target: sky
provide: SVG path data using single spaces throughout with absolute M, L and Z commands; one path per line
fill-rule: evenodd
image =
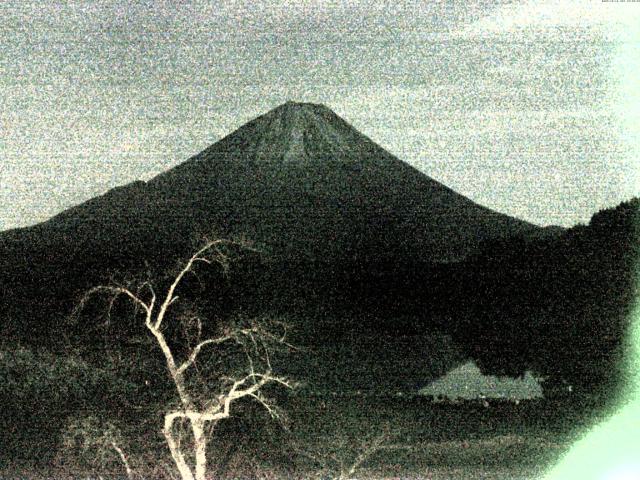
M 284 2 L 267 1 L 69 0 L 3 0 L 0 9 L 0 230 L 34 224 L 118 185 L 149 178 L 184 161 L 249 120 L 288 100 L 324 103 L 383 147 L 428 175 L 485 206 L 541 225 L 586 223 L 594 212 L 640 194 L 637 159 L 640 155 L 640 3 L 581 0 L 499 1 L 327 0 Z

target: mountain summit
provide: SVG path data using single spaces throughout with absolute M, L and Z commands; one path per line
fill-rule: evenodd
M 366 137 L 324 105 L 288 102 L 253 120 L 181 165 L 150 181 L 146 190 L 154 197 L 153 204 L 180 205 L 192 216 L 204 219 L 225 235 L 243 235 L 263 244 L 274 257 L 318 259 L 401 257 L 448 261 L 465 257 L 484 241 L 535 232 L 537 227 L 479 206 L 398 159 Z
M 293 162 L 303 163 L 328 158 L 334 161 L 349 159 L 349 152 L 363 141 L 362 136 L 328 108 L 322 105 L 303 103 L 287 102 L 255 120 L 228 137 L 232 149 L 242 146 L 243 153 L 260 162 L 284 163 Z M 213 152 L 220 150 L 212 147 Z M 206 156 L 207 151 L 202 153 Z M 241 146 L 238 142 L 243 142 Z
M 369 161 L 385 156 L 381 148 L 359 132 L 323 104 L 299 103 L 290 101 L 268 112 L 245 125 L 219 143 L 212 146 L 200 154 L 197 158 L 212 160 L 223 149 L 241 154 L 258 162 L 286 165 L 288 163 L 306 164 L 324 161 L 334 164 L 347 164 L 362 163 L 364 153 L 379 153 L 370 157 Z
M 540 228 L 480 206 L 406 164 L 363 135 L 327 107 L 315 104 L 287 102 L 248 123 L 182 164 L 146 182 L 135 182 L 68 210 L 40 225 L 4 235 L 4 240 L 30 237 L 45 241 L 48 249 L 55 248 L 55 238 L 68 250 L 70 241 L 86 253 L 94 249 L 107 253 L 139 255 L 147 251 L 163 252 L 166 246 L 192 238 L 195 232 L 210 232 L 223 237 L 242 236 L 253 241 L 273 259 L 337 261 L 341 259 L 424 261 L 450 261 L 462 259 L 477 249 L 483 242 L 519 235 L 535 234 Z

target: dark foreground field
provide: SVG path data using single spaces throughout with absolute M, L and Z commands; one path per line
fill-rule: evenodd
M 288 419 L 282 423 L 272 421 L 255 405 L 248 403 L 242 406 L 237 417 L 221 424 L 212 435 L 210 469 L 212 478 L 410 478 L 437 479 L 532 479 L 540 477 L 561 455 L 571 443 L 577 433 L 598 418 L 588 413 L 596 409 L 595 400 L 577 405 L 567 399 L 553 401 L 537 400 L 523 401 L 518 404 L 497 401 L 485 406 L 481 402 L 435 403 L 423 397 L 409 396 L 308 395 L 301 392 L 278 400 Z M 125 478 L 125 473 L 115 454 L 104 441 L 88 441 L 79 430 L 74 432 L 69 426 L 78 415 L 92 418 L 97 431 L 112 415 L 113 423 L 120 426 L 118 440 L 127 451 L 136 472 L 143 478 L 172 478 L 172 468 L 160 434 L 161 415 L 114 413 L 106 410 L 73 412 L 64 420 L 56 419 L 44 409 L 36 416 L 24 417 L 24 430 L 3 431 L 4 441 L 13 442 L 3 446 L 1 478 Z M 17 418 L 7 419 L 5 414 L 4 422 L 16 423 Z M 62 423 L 62 428 L 50 422 Z
M 585 418 L 594 407 L 584 404 L 570 407 L 567 400 L 554 402 L 537 400 L 525 401 L 518 404 L 507 402 L 466 402 L 457 404 L 432 402 L 424 397 L 354 397 L 338 399 L 297 399 L 300 403 L 296 411 L 298 426 L 295 432 L 320 451 L 329 452 L 346 466 L 377 439 L 384 438 L 380 449 L 371 455 L 356 475 L 360 478 L 432 478 L 471 479 L 480 478 L 512 479 L 537 478 L 560 457 L 581 429 L 591 422 Z

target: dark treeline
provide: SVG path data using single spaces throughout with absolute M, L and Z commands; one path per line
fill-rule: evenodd
M 465 262 L 464 279 L 454 298 L 458 319 L 452 333 L 468 350 L 484 371 L 499 374 L 517 375 L 530 368 L 547 377 L 550 385 L 565 382 L 591 390 L 597 386 L 611 387 L 619 380 L 624 337 L 630 320 L 629 316 L 636 292 L 636 281 L 640 226 L 638 217 L 640 200 L 634 199 L 615 208 L 601 211 L 593 216 L 588 226 L 579 225 L 556 237 L 534 242 L 519 240 L 488 245 L 484 252 Z
M 196 305 L 211 329 L 231 316 L 278 315 L 293 324 L 296 339 L 305 346 L 341 345 L 357 349 L 358 339 L 375 338 L 376 358 L 381 365 L 394 356 L 403 355 L 402 348 L 413 339 L 416 346 L 435 331 L 452 337 L 463 353 L 449 353 L 436 372 L 420 375 L 419 368 L 423 358 L 442 355 L 432 343 L 430 351 L 411 350 L 417 367 L 414 372 L 403 372 L 402 384 L 415 386 L 463 360 L 460 355 L 474 359 L 485 373 L 518 376 L 529 370 L 547 378 L 548 388 L 566 382 L 590 390 L 598 386 L 615 384 L 630 307 L 634 296 L 634 266 L 638 251 L 638 198 L 594 215 L 588 226 L 582 225 L 533 239 L 524 237 L 484 244 L 480 252 L 462 262 L 446 264 L 401 260 L 362 263 L 356 260 L 336 262 L 275 262 L 256 253 L 231 248 L 231 274 L 226 277 L 213 268 L 190 279 L 181 295 L 190 305 Z M 29 345 L 68 349 L 69 343 L 99 348 L 107 336 L 111 345 L 126 344 L 145 331 L 131 319 L 131 312 L 124 303 L 112 311 L 109 335 L 104 333 L 106 301 L 95 303 L 86 310 L 81 319 L 68 317 L 86 289 L 98 283 L 153 278 L 160 287 L 171 277 L 167 273 L 194 247 L 193 239 L 185 239 L 156 252 L 150 247 L 143 256 L 130 245 L 117 250 L 83 249 L 69 252 L 41 249 L 29 256 L 29 269 L 4 257 L 2 296 L 4 336 Z M 395 346 L 386 340 L 400 339 Z
M 590 223 L 535 239 L 525 237 L 485 244 L 481 252 L 463 262 L 448 264 L 419 263 L 328 264 L 272 266 L 268 271 L 273 278 L 266 281 L 258 280 L 255 289 L 245 291 L 260 305 L 287 312 L 304 312 L 304 318 L 311 319 L 301 329 L 314 328 L 314 339 L 319 342 L 354 334 L 408 335 L 417 337 L 435 330 L 451 335 L 467 356 L 474 359 L 486 374 L 520 376 L 528 369 L 545 378 L 548 393 L 560 385 L 571 384 L 576 391 L 590 392 L 598 388 L 609 389 L 619 383 L 624 343 L 636 290 L 635 275 L 640 243 L 638 217 L 640 200 L 633 200 L 595 214 Z M 427 356 L 438 352 L 423 352 Z

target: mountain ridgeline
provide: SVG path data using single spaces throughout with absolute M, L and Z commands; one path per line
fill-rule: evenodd
M 286 368 L 316 382 L 360 388 L 419 387 L 471 357 L 487 372 L 518 375 L 528 368 L 557 379 L 574 376 L 602 380 L 619 351 L 632 294 L 632 261 L 637 250 L 636 200 L 595 216 L 590 226 L 570 229 L 542 228 L 482 207 L 425 175 L 388 153 L 324 106 L 289 102 L 255 119 L 182 164 L 146 182 L 122 186 L 68 210 L 37 226 L 0 233 L 0 289 L 4 338 L 55 348 L 61 337 L 74 344 L 93 343 L 102 335 L 95 321 L 76 325 L 67 318 L 83 291 L 96 284 L 150 272 L 156 279 L 190 254 L 202 234 L 224 238 L 246 238 L 260 253 L 246 253 L 232 265 L 231 277 L 223 280 L 217 271 L 186 284 L 181 296 L 204 302 L 203 307 L 214 323 L 236 314 L 285 316 L 298 332 L 296 340 L 320 360 L 293 359 Z M 119 333 L 110 339 L 124 343 L 139 333 L 123 310 Z M 591 367 L 581 367 L 584 355 L 592 355 Z
M 116 255 L 143 255 L 147 252 L 162 253 L 171 245 L 182 244 L 203 231 L 225 237 L 243 236 L 253 241 L 272 259 L 327 261 L 413 258 L 432 261 L 450 261 L 464 258 L 484 241 L 540 231 L 538 227 L 479 206 L 399 160 L 361 134 L 330 110 L 320 105 L 287 103 L 250 122 L 184 163 L 146 182 L 135 182 L 68 210 L 18 236 L 20 243 L 27 237 L 43 245 L 65 244 L 85 254 L 98 249 Z

